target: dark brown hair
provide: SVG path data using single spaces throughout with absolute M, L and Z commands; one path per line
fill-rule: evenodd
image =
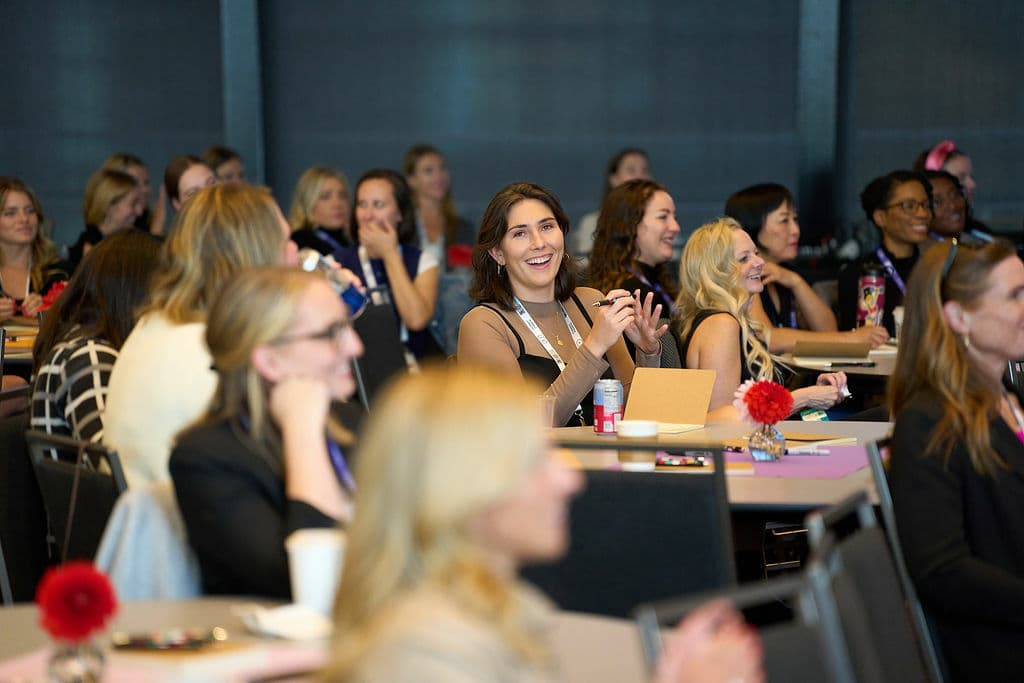
M 45 316 L 33 348 L 36 373 L 56 344 L 74 337 L 101 339 L 116 349 L 120 348 L 134 325 L 138 309 L 145 302 L 151 278 L 159 261 L 160 243 L 155 237 L 138 230 L 124 230 L 105 238 L 86 254 L 74 276 Z
M 638 225 L 642 221 L 651 198 L 657 191 L 668 192 L 661 184 L 650 180 L 637 179 L 626 182 L 609 192 L 603 201 L 598 219 L 590 261 L 587 284 L 603 292 L 619 287 L 626 280 L 633 276 L 639 254 L 636 246 Z M 678 287 L 670 270 L 661 264 L 657 267 L 659 283 L 673 299 L 678 295 Z
M 508 214 L 513 206 L 524 200 L 533 199 L 541 202 L 550 208 L 564 236 L 568 233 L 569 225 L 568 219 L 556 196 L 544 187 L 530 183 L 513 183 L 500 190 L 491 200 L 484 212 L 472 257 L 473 279 L 469 292 L 471 298 L 478 302 L 496 303 L 500 307 L 510 311 L 513 306 L 513 293 L 506 269 L 502 269 L 499 274 L 497 264 L 490 254 L 490 250 L 500 246 L 508 228 Z M 568 301 L 576 286 L 577 276 L 575 262 L 569 252 L 565 251 L 555 281 L 555 298 L 560 301 Z

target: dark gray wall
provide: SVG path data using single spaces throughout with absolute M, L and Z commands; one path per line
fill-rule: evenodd
M 407 145 L 428 140 L 448 155 L 458 203 L 474 219 L 494 192 L 507 181 L 529 178 L 556 190 L 573 218 L 596 207 L 605 160 L 622 145 L 648 148 L 655 174 L 674 193 L 685 230 L 719 213 L 728 193 L 755 181 L 778 180 L 797 190 L 806 179 L 807 128 L 821 147 L 836 130 L 836 219 L 805 222 L 805 231 L 846 225 L 859 217 L 855 195 L 870 177 L 909 163 L 922 147 L 950 136 L 971 153 L 977 168 L 979 216 L 1019 227 L 1024 198 L 1013 178 L 1024 152 L 1023 96 L 1017 86 L 1024 59 L 1024 7 L 1017 0 L 904 2 L 870 0 L 842 3 L 837 116 L 814 122 L 815 109 L 806 107 L 808 59 L 828 59 L 828 51 L 804 50 L 804 69 L 800 69 L 801 12 L 830 6 L 838 0 L 781 0 L 768 3 L 728 0 L 716 3 L 666 0 L 485 3 L 466 0 L 363 2 L 229 0 L 259 16 L 259 43 L 250 50 L 221 50 L 255 33 L 232 30 L 232 16 L 211 0 L 168 4 L 149 1 L 36 2 L 6 0 L 0 38 L 5 50 L 4 106 L 0 106 L 0 173 L 17 174 L 36 187 L 64 242 L 79 231 L 81 194 L 88 174 L 111 152 L 128 149 L 146 159 L 156 182 L 170 157 L 225 140 L 246 139 L 246 111 L 225 118 L 225 92 L 253 92 L 252 72 L 261 84 L 263 121 L 266 177 L 286 210 L 297 175 L 314 162 L 338 165 L 353 179 L 371 166 L 398 166 Z M 260 55 L 250 70 L 238 67 L 237 55 Z M 824 169 L 821 193 L 829 193 L 829 169 Z M 823 203 L 806 196 L 804 207 Z

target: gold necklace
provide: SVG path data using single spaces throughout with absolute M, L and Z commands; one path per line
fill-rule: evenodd
M 556 332 L 556 342 L 559 347 L 563 347 L 564 345 L 563 341 L 560 339 L 560 335 Z

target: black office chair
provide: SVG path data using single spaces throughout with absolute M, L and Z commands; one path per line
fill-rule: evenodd
M 890 439 L 885 439 L 869 443 L 866 448 L 869 464 L 874 482 L 884 529 L 903 593 L 912 617 L 930 674 L 934 680 L 943 680 L 946 668 L 934 635 L 934 630 L 923 609 L 908 571 L 896 524 L 893 501 L 888 483 L 885 461 L 890 447 Z
M 523 569 L 522 575 L 542 590 L 563 609 L 626 618 L 639 603 L 733 586 L 735 580 L 732 536 L 721 452 L 717 450 L 715 472 L 672 473 L 586 470 L 586 488 L 572 503 L 570 517 L 570 550 L 560 562 Z
M 358 398 L 369 411 L 378 392 L 390 379 L 407 371 L 405 348 L 401 341 L 395 313 L 390 304 L 370 304 L 352 325 L 361 338 L 365 350 L 362 357 L 353 360 L 353 369 L 357 385 Z
M 112 509 L 117 499 L 128 486 L 117 454 L 99 444 L 78 441 L 68 437 L 30 431 L 25 434 L 46 512 L 51 543 L 54 548 L 54 555 L 64 561 L 71 559 L 93 559 Z
M 840 607 L 841 615 L 855 663 L 859 657 L 859 650 L 872 649 L 886 663 L 884 675 L 870 680 L 906 683 L 916 681 L 943 681 L 941 671 L 931 668 L 928 650 L 929 638 L 927 632 L 919 630 L 901 586 L 897 568 L 884 533 L 877 525 L 874 512 L 865 492 L 859 492 L 831 508 L 813 513 L 807 517 L 806 523 L 813 552 L 829 567 L 832 575 L 831 588 Z M 843 537 L 837 535 L 853 521 L 858 522 L 850 533 Z M 866 621 L 867 627 L 856 626 Z
M 789 683 L 854 683 L 855 678 L 835 605 L 830 593 L 815 590 L 809 574 L 783 576 L 772 580 L 748 584 L 719 592 L 643 605 L 634 613 L 639 627 L 642 647 L 647 665 L 652 672 L 661 653 L 663 632 L 696 608 L 714 598 L 725 598 L 740 610 L 772 610 L 778 613 L 775 620 L 758 628 L 763 647 L 765 672 L 769 681 L 785 681 Z M 817 576 L 822 573 L 809 564 L 808 570 Z

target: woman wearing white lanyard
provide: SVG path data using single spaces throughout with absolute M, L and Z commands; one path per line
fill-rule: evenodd
M 30 188 L 17 178 L 0 177 L 0 322 L 16 315 L 35 316 L 43 305 L 43 296 L 55 282 L 68 280 L 67 274 L 56 265 L 57 255 L 54 246 L 43 231 L 44 217 L 40 203 Z
M 375 169 L 364 174 L 356 184 L 354 218 L 358 247 L 347 247 L 339 252 L 339 263 L 361 276 L 375 304 L 390 304 L 394 308 L 406 348 L 417 358 L 440 353 L 427 330 L 435 309 L 439 278 L 439 265 L 436 259 L 418 247 L 414 211 L 408 186 L 403 176 L 390 169 Z
M 906 283 L 919 255 L 919 245 L 928 239 L 928 230 L 932 215 L 930 186 L 923 175 L 911 171 L 897 170 L 871 181 L 861 194 L 861 203 L 867 217 L 881 232 L 881 246 L 851 263 L 839 274 L 839 323 L 841 329 L 852 329 L 857 323 L 858 282 L 867 264 L 873 264 L 885 273 L 885 283 L 883 325 L 893 337 L 895 328 L 892 311 L 895 307 L 901 306 L 906 292 Z
M 469 295 L 480 304 L 464 317 L 459 331 L 458 362 L 485 364 L 517 374 L 529 374 L 549 384 L 548 393 L 556 398 L 555 425 L 591 424 L 593 384 L 603 376 L 620 380 L 627 392 L 635 367 L 622 338 L 624 332 L 636 346 L 639 365 L 657 367 L 660 360 L 661 338 L 668 326 L 656 327 L 663 306 L 652 306 L 652 294 L 642 304 L 625 290 L 617 289 L 604 294 L 591 288 L 577 288 L 574 260 L 564 249 L 568 219 L 554 195 L 540 186 L 519 182 L 500 190 L 485 210 L 473 256 L 474 279 Z M 610 306 L 597 304 L 614 299 Z
M 797 257 L 800 230 L 795 202 L 788 188 L 774 183 L 764 183 L 745 188 L 731 195 L 726 202 L 724 213 L 739 223 L 757 247 L 759 256 L 765 260 L 762 276 L 763 288 L 758 296 L 752 298 L 749 312 L 750 318 L 762 324 L 769 352 L 784 353 L 792 351 L 797 341 L 828 342 L 867 342 L 874 348 L 886 342 L 889 336 L 884 328 L 864 327 L 839 333 L 835 316 L 830 307 L 799 274 L 781 265 Z

